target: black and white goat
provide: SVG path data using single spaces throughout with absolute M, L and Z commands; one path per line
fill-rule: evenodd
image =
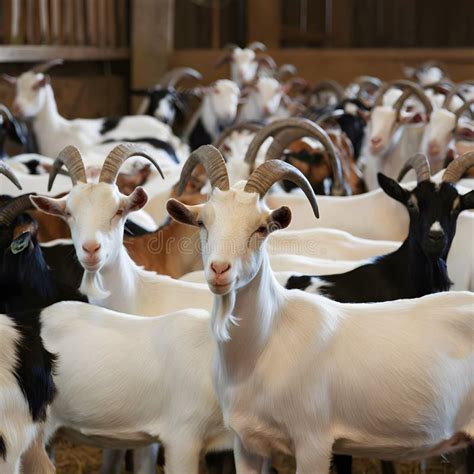
M 377 258 L 372 261 L 349 272 L 317 278 L 313 276 L 293 276 L 288 281 L 286 287 L 290 289 L 299 289 L 325 295 L 337 301 L 349 303 L 389 301 L 404 298 L 414 298 L 450 289 L 451 283 L 447 272 L 446 261 L 456 230 L 457 219 L 461 211 L 474 208 L 474 190 L 461 196 L 453 185 L 457 182 L 468 167 L 474 166 L 474 152 L 452 162 L 445 172 L 441 184 L 436 184 L 430 180 L 430 166 L 424 154 L 418 154 L 408 160 L 399 175 L 399 180 L 413 167 L 416 172 L 418 184 L 411 192 L 403 188 L 395 181 L 380 173 L 378 177 L 380 186 L 386 194 L 407 207 L 410 219 L 409 234 L 399 249 L 392 253 Z
M 23 265 L 15 266 L 14 260 L 23 259 L 23 252 L 31 253 L 30 245 L 26 245 L 23 233 L 16 237 L 22 226 L 14 223 L 11 219 L 15 210 L 10 203 L 0 210 L 0 473 L 5 474 L 20 474 L 22 456 L 30 449 L 38 448 L 33 460 L 35 468 L 41 470 L 33 472 L 51 473 L 55 472 L 41 444 L 41 433 L 48 407 L 55 397 L 55 388 L 52 376 L 55 364 L 55 356 L 45 349 L 40 333 L 41 329 L 38 309 L 22 309 L 18 305 L 18 290 L 22 288 L 28 274 L 28 284 L 33 268 L 24 269 Z M 32 472 L 29 455 L 24 458 L 23 472 Z M 6 166 L 0 166 L 0 173 L 12 176 L 8 171 Z
M 145 96 L 137 110 L 137 115 L 148 115 L 156 118 L 169 126 L 173 125 L 177 115 L 186 107 L 185 102 L 188 94 L 177 90 L 176 88 L 179 81 L 187 77 L 202 81 L 202 75 L 195 69 L 183 67 L 174 69 L 165 74 L 161 79 L 157 85 L 147 89 L 132 90 L 133 95 Z

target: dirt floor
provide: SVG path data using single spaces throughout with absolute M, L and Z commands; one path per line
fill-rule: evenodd
M 57 474 L 98 474 L 100 465 L 100 451 L 96 449 L 84 446 L 74 445 L 63 439 L 59 439 L 56 446 Z M 354 465 L 353 474 L 381 474 L 380 463 L 376 461 L 359 459 L 354 461 Z M 450 464 L 440 458 L 436 458 L 428 462 L 427 468 L 424 474 L 454 474 L 454 470 Z M 274 466 L 277 470 L 279 474 L 295 474 L 295 464 L 293 459 L 283 456 L 274 460 Z M 408 463 L 406 464 L 397 464 L 396 469 L 396 474 L 421 474 L 420 463 Z M 203 465 L 200 474 L 208 473 Z M 157 474 L 162 474 L 161 470 L 157 467 Z M 127 472 L 124 468 L 123 473 Z

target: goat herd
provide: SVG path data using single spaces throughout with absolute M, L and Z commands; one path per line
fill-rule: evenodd
M 59 114 L 47 71 L 60 60 L 40 65 L 17 77 L 3 76 L 16 89 L 12 112 L 1 106 L 0 301 L 0 474 L 55 473 L 53 435 L 60 429 L 66 436 L 104 449 L 102 474 L 120 472 L 125 451 L 132 449 L 134 473 L 156 473 L 158 449 L 163 449 L 166 474 L 196 474 L 206 453 L 209 472 L 247 474 L 273 473 L 271 455 L 278 452 L 295 456 L 298 474 L 327 474 L 332 464 L 339 474 L 351 473 L 353 456 L 379 458 L 384 473 L 395 472 L 392 461 L 419 460 L 468 448 L 465 455 L 449 457 L 458 472 L 474 472 L 474 327 L 473 182 L 474 82 L 452 83 L 442 65 L 430 62 L 404 72 L 410 77 L 386 83 L 374 77 L 358 77 L 345 88 L 330 79 L 310 87 L 290 64 L 278 68 L 259 42 L 242 49 L 232 45 L 216 64 L 230 63 L 232 78 L 181 89 L 180 80 L 201 81 L 201 74 L 187 67 L 168 72 L 154 88 L 132 92 L 144 96 L 138 115 L 111 118 L 66 120 Z M 7 157 L 5 142 L 11 140 L 23 145 L 27 153 Z

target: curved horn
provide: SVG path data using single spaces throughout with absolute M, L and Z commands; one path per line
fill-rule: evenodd
M 452 99 L 457 95 L 461 98 L 461 100 L 465 101 L 465 97 L 462 93 L 463 89 L 467 86 L 471 85 L 469 81 L 465 81 L 467 82 L 463 82 L 456 85 L 448 92 L 442 105 L 442 107 L 448 110 L 451 104 Z
M 425 154 L 421 153 L 418 153 L 413 156 L 407 160 L 400 172 L 397 179 L 400 182 L 404 177 L 410 169 L 414 169 L 416 174 L 418 184 L 423 181 L 430 180 L 431 176 L 431 171 L 429 162 Z
M 466 101 L 463 105 L 456 110 L 455 114 L 458 121 L 462 115 L 467 111 L 469 111 L 472 119 L 474 118 L 474 114 L 473 109 L 474 99 L 469 99 L 471 100 Z
M 58 58 L 40 64 L 35 66 L 30 71 L 38 74 L 39 73 L 44 73 L 46 72 L 53 67 L 58 65 L 62 65 L 65 61 L 62 59 Z
M 460 180 L 463 175 L 470 167 L 474 166 L 474 152 L 468 152 L 455 159 L 449 164 L 444 173 L 442 179 L 443 182 L 454 184 Z
M 395 87 L 400 89 L 403 91 L 408 87 L 417 86 L 417 84 L 410 80 L 406 79 L 399 79 L 401 80 L 396 80 L 388 82 L 382 85 L 378 91 L 377 95 L 374 102 L 374 106 L 379 106 L 383 104 L 383 98 L 386 92 L 390 89 Z
M 324 130 L 314 123 L 309 120 L 300 118 L 290 118 L 276 121 L 268 125 L 259 131 L 252 141 L 248 149 L 244 160 L 253 168 L 259 149 L 268 137 L 275 137 L 267 153 L 266 159 L 280 159 L 285 148 L 293 141 L 302 137 L 307 136 L 315 138 L 323 145 L 329 156 L 333 173 L 333 192 L 336 194 L 346 194 L 343 183 L 342 168 L 333 144 Z
M 356 84 L 361 88 L 368 86 L 378 89 L 378 88 L 382 87 L 383 83 L 383 81 L 377 77 L 373 76 L 372 76 L 362 75 L 364 76 L 359 76 L 352 82 Z
M 11 122 L 15 122 L 13 121 L 15 120 L 11 112 L 4 104 L 0 104 L 0 112 L 3 112 L 8 120 Z
M 296 66 L 292 64 L 287 63 L 282 65 L 278 68 L 278 79 L 282 79 L 285 75 L 288 75 L 293 76 L 297 74 L 297 70 Z
M 220 57 L 215 63 L 214 66 L 214 68 L 219 68 L 226 64 L 231 63 L 233 60 L 233 54 L 232 52 L 228 52 Z
M 393 107 L 397 112 L 399 114 L 402 107 L 405 102 L 410 96 L 415 95 L 420 101 L 425 109 L 425 111 L 428 116 L 432 114 L 433 108 L 432 104 L 430 100 L 423 89 L 418 85 L 409 81 L 403 81 L 409 83 L 404 86 L 404 91 L 400 97 L 398 98 Z
M 182 169 L 178 189 L 178 196 L 182 194 L 187 183 L 188 182 L 195 167 L 199 164 L 203 165 L 208 176 L 212 187 L 225 191 L 229 190 L 229 180 L 226 165 L 223 157 L 217 148 L 211 145 L 203 145 L 193 152 L 191 154 L 185 163 Z
M 59 154 L 57 158 L 56 158 L 50 171 L 48 186 L 48 191 L 51 191 L 55 179 L 62 166 L 65 165 L 69 173 L 71 180 L 74 186 L 79 181 L 85 183 L 87 183 L 85 168 L 82 159 L 81 154 L 77 148 L 73 146 L 66 146 Z
M 298 169 L 287 163 L 279 160 L 265 162 L 255 169 L 249 178 L 245 186 L 244 191 L 251 193 L 258 193 L 262 199 L 274 183 L 283 180 L 287 180 L 297 185 L 304 192 L 310 203 L 316 218 L 320 217 L 315 194 L 310 184 L 305 176 Z
M 262 127 L 258 123 L 244 122 L 246 123 L 237 124 L 227 128 L 218 138 L 214 144 L 216 148 L 220 149 L 229 136 L 234 132 L 248 131 L 251 133 L 257 133 Z
M 25 194 L 26 195 L 19 196 L 7 202 L 0 210 L 0 226 L 7 226 L 11 225 L 15 218 L 19 215 L 26 211 L 35 209 L 30 199 L 31 194 L 32 196 L 35 193 Z
M 120 144 L 112 149 L 107 156 L 103 164 L 99 178 L 99 182 L 102 182 L 111 184 L 115 183 L 120 169 L 126 160 L 134 156 L 140 156 L 149 160 L 157 170 L 164 180 L 164 176 L 158 164 L 150 155 L 146 153 L 142 147 L 132 144 Z
M 259 67 L 259 68 L 263 66 L 274 71 L 278 68 L 277 67 L 276 63 L 272 57 L 268 55 L 263 55 L 259 56 L 254 60 L 258 63 Z
M 199 71 L 189 67 L 180 67 L 167 72 L 160 80 L 158 84 L 160 87 L 167 88 L 175 88 L 176 84 L 180 81 L 186 76 L 195 79 L 199 81 L 203 78 Z
M 266 51 L 267 49 L 267 48 L 265 44 L 261 42 L 256 41 L 251 43 L 246 47 L 254 51 Z
M 338 102 L 342 101 L 344 97 L 344 90 L 340 84 L 336 81 L 329 79 L 323 80 L 318 82 L 313 88 L 312 93 L 314 95 L 319 95 L 319 93 L 326 90 L 331 91 L 335 94 Z
M 2 174 L 6 176 L 19 190 L 22 190 L 20 183 L 12 170 L 4 161 L 0 160 L 0 174 Z

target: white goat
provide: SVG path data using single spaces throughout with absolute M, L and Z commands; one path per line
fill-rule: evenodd
M 16 93 L 13 108 L 16 115 L 33 118 L 33 128 L 37 138 L 40 152 L 46 156 L 55 157 L 66 145 L 74 145 L 86 153 L 87 165 L 97 165 L 97 153 L 103 157 L 104 146 L 107 151 L 121 141 L 130 141 L 142 139 L 158 140 L 168 143 L 176 150 L 181 150 L 183 146 L 179 139 L 175 137 L 169 127 L 153 117 L 147 116 L 129 116 L 112 118 L 86 119 L 80 119 L 68 120 L 59 114 L 52 87 L 48 76 L 43 74 L 51 67 L 61 62 L 51 61 L 22 74 L 17 79 L 9 76 L 9 81 L 16 85 Z M 165 155 L 164 161 L 169 160 L 168 154 L 161 149 L 155 148 L 157 154 Z M 108 141 L 113 141 L 112 145 L 103 143 Z M 94 153 L 94 147 L 100 148 Z
M 418 459 L 466 447 L 474 436 L 474 417 L 472 399 L 474 395 L 473 348 L 474 329 L 472 318 L 474 295 L 467 292 L 433 295 L 418 299 L 366 305 L 344 305 L 319 296 L 283 289 L 276 281 L 270 268 L 264 243 L 269 232 L 289 226 L 292 211 L 286 207 L 271 211 L 261 199 L 276 180 L 287 179 L 301 187 L 312 204 L 314 215 L 318 215 L 315 196 L 308 181 L 292 166 L 277 160 L 265 163 L 255 170 L 247 182 L 230 187 L 223 159 L 215 149 L 209 147 L 200 151 L 207 156 L 214 191 L 206 204 L 190 207 L 171 199 L 168 204 L 170 215 L 180 222 L 200 226 L 206 277 L 215 299 L 212 314 L 212 328 L 217 344 L 213 373 L 215 385 L 225 421 L 236 434 L 234 451 L 238 473 L 256 474 L 269 467 L 268 461 L 273 452 L 282 451 L 296 456 L 298 474 L 325 473 L 329 471 L 331 452 L 378 457 L 382 459 Z M 183 168 L 183 182 L 188 177 L 198 160 L 190 158 Z
M 80 441 L 105 448 L 133 448 L 160 441 L 166 448 L 166 474 L 199 474 L 199 457 L 207 452 L 233 448 L 231 434 L 225 428 L 211 381 L 211 363 L 214 344 L 209 329 L 210 320 L 208 311 L 190 309 L 172 314 L 146 318 L 119 313 L 85 303 L 63 302 L 44 309 L 41 314 L 42 337 L 48 349 L 60 355 L 54 379 L 58 392 L 49 412 L 45 428 L 46 441 L 60 428 Z
M 412 156 L 419 150 L 426 123 L 407 123 L 417 114 L 411 113 L 403 115 L 402 108 L 406 101 L 411 95 L 415 95 L 417 100 L 423 105 L 428 120 L 432 110 L 432 104 L 422 89 L 415 84 L 408 81 L 394 81 L 381 88 L 378 95 L 368 126 L 368 132 L 362 147 L 361 155 L 364 165 L 364 178 L 369 190 L 378 188 L 377 173 L 381 172 L 395 180 L 407 157 Z

